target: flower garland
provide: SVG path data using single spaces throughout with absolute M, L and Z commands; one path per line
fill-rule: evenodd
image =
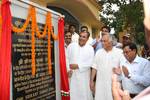
M 34 37 L 35 33 L 36 25 L 35 27 L 36 23 L 36 18 L 35 20 L 36 16 L 35 14 L 36 14 L 35 8 L 32 8 L 31 11 L 32 17 L 31 15 L 32 21 L 31 29 L 32 39 L 31 38 L 32 44 L 31 42 L 32 46 L 31 49 L 32 47 L 32 57 L 31 55 L 32 59 L 32 75 L 35 75 L 36 70 L 35 63 L 35 35 Z
M 35 75 L 36 70 L 35 61 L 35 33 L 37 33 L 36 36 L 37 34 L 38 38 L 44 38 L 46 35 L 47 29 L 48 31 L 48 66 L 50 76 L 52 73 L 51 58 L 51 43 L 50 38 L 51 40 L 51 34 L 54 40 L 56 40 L 58 39 L 58 36 L 55 35 L 52 30 L 51 18 L 51 14 L 49 11 L 46 16 L 46 20 L 44 30 L 41 34 L 39 31 L 39 30 L 36 19 L 36 14 L 35 7 L 30 6 L 28 13 L 29 11 L 29 13 L 25 22 L 22 28 L 18 28 L 12 25 L 12 29 L 13 31 L 18 33 L 20 32 L 24 32 L 26 28 L 29 23 L 30 19 L 32 20 L 31 31 L 32 37 L 31 41 L 32 41 L 31 45 L 33 46 L 31 46 L 32 52 L 32 56 L 31 54 L 32 58 L 31 56 L 32 60 L 32 75 Z
M 30 7 L 29 9 L 29 13 L 25 22 L 23 26 L 21 27 L 23 28 L 19 28 L 15 27 L 12 23 L 12 30 L 15 32 L 19 33 L 24 32 L 27 27 L 27 26 L 29 23 L 30 19 L 32 15 L 32 11 L 33 7 Z
M 50 48 L 51 44 L 50 42 L 51 36 L 52 34 L 53 39 L 56 40 L 59 38 L 55 35 L 54 35 L 52 27 L 52 22 L 51 24 L 52 20 L 51 21 L 52 17 L 51 19 L 51 13 L 48 12 L 47 14 L 47 18 L 48 32 L 48 57 L 49 59 L 50 58 L 49 60 L 48 58 L 48 65 L 49 67 L 48 66 L 49 74 L 52 74 L 52 68 L 51 64 L 52 66 L 51 61 L 51 49 L 50 50 L 51 46 Z
M 51 51 L 50 47 L 51 49 L 50 37 L 51 39 L 50 30 L 48 30 L 48 59 L 49 57 L 48 62 L 48 68 L 49 74 L 52 74 L 52 70 L 51 57 Z

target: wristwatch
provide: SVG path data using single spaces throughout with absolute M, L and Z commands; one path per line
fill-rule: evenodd
M 129 73 L 127 77 L 128 78 L 130 79 L 131 78 L 131 74 Z

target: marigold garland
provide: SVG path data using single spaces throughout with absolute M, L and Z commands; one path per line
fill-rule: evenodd
M 52 74 L 52 70 L 51 57 L 51 50 L 50 47 L 51 49 L 50 45 L 51 47 L 50 37 L 51 39 L 50 30 L 48 30 L 48 59 L 49 57 L 48 62 L 48 69 L 50 76 Z
M 40 38 L 42 38 L 46 36 L 47 29 L 48 17 L 48 13 L 46 16 L 46 21 L 44 29 L 44 30 L 41 34 L 39 31 L 38 25 L 36 23 L 36 32 L 37 34 L 36 35 Z M 36 16 L 35 15 L 35 17 L 36 17 Z M 35 19 L 36 21 L 36 18 Z
M 28 11 L 29 13 L 25 22 L 23 26 L 21 27 L 23 28 L 19 28 L 15 27 L 12 23 L 12 29 L 13 31 L 18 33 L 23 32 L 24 32 L 27 27 L 27 26 L 29 23 L 30 19 L 32 15 L 32 11 L 33 7 L 30 6 Z
M 39 31 L 39 30 L 36 20 L 36 14 L 35 7 L 32 7 L 32 5 L 29 9 L 27 18 L 22 28 L 18 28 L 12 25 L 12 29 L 13 31 L 18 33 L 23 32 L 24 32 L 26 28 L 29 23 L 29 22 L 31 18 L 32 23 L 31 27 L 32 39 L 31 38 L 32 44 L 31 42 L 32 46 L 31 45 L 32 52 L 32 56 L 31 54 L 32 58 L 31 56 L 32 60 L 32 75 L 35 75 L 36 70 L 35 61 L 35 33 L 37 33 L 36 35 L 40 38 L 44 38 L 46 35 L 47 30 L 48 32 L 48 68 L 50 76 L 52 74 L 52 70 L 51 57 L 51 43 L 50 38 L 51 40 L 51 34 L 54 40 L 56 40 L 58 39 L 58 36 L 54 35 L 53 31 L 52 30 L 51 18 L 51 14 L 49 11 L 46 16 L 46 20 L 44 30 L 41 34 Z
M 54 34 L 52 27 L 52 22 L 51 24 L 52 20 L 51 21 L 52 17 L 51 19 L 51 13 L 49 11 L 47 14 L 48 18 L 47 25 L 48 23 L 48 28 L 51 33 L 52 36 L 54 40 L 57 40 L 58 38 L 58 36 Z
M 32 33 L 31 31 L 32 36 L 32 40 L 31 38 L 32 44 L 31 42 L 32 46 L 32 75 L 35 75 L 36 70 L 35 63 L 35 35 L 34 37 L 35 33 L 35 32 L 36 25 L 35 27 L 36 23 L 35 15 L 36 17 L 35 13 L 36 14 L 35 8 L 32 8 L 31 11 L 32 17 L 31 15 L 32 21 L 32 26 L 31 24 L 32 29 L 31 27 Z

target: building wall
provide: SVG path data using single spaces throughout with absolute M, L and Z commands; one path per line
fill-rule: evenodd
M 100 29 L 102 25 L 101 21 L 100 23 L 99 15 L 99 11 L 100 9 L 97 3 L 95 2 L 97 1 L 91 0 L 30 0 L 32 1 L 39 4 L 40 5 L 45 7 L 50 6 L 52 6 L 64 9 L 73 16 L 79 21 L 79 25 L 78 28 L 80 29 L 81 26 L 84 25 L 88 26 L 89 30 L 89 33 L 90 31 L 92 37 L 94 37 L 98 34 L 99 34 Z
M 46 4 L 45 0 L 29 0 L 31 1 L 40 5 L 40 6 L 47 7 L 47 2 Z

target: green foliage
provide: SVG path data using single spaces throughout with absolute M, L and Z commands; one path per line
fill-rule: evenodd
M 145 41 L 145 37 L 143 32 L 140 32 L 136 34 L 136 40 L 135 38 L 136 43 L 140 45 L 144 45 Z
M 132 34 L 132 35 L 135 39 L 135 41 L 137 37 L 136 33 L 144 32 L 143 23 L 143 17 L 144 19 L 143 14 L 144 16 L 143 11 L 143 5 L 141 1 L 142 0 L 99 0 L 99 4 L 102 6 L 102 10 L 103 14 L 100 15 L 101 19 L 104 24 L 109 25 L 109 26 L 114 28 L 117 34 L 118 33 L 121 31 L 126 30 L 130 33 Z M 116 11 L 112 9 L 112 5 L 117 5 L 119 8 L 120 9 Z M 105 17 L 104 15 L 110 16 L 110 15 L 113 17 Z M 143 40 L 137 40 L 140 41 L 145 41 Z M 138 37 L 140 38 L 138 39 L 144 39 L 142 38 Z M 140 43 L 142 42 L 137 42 Z M 103 6 L 104 5 L 106 6 Z

